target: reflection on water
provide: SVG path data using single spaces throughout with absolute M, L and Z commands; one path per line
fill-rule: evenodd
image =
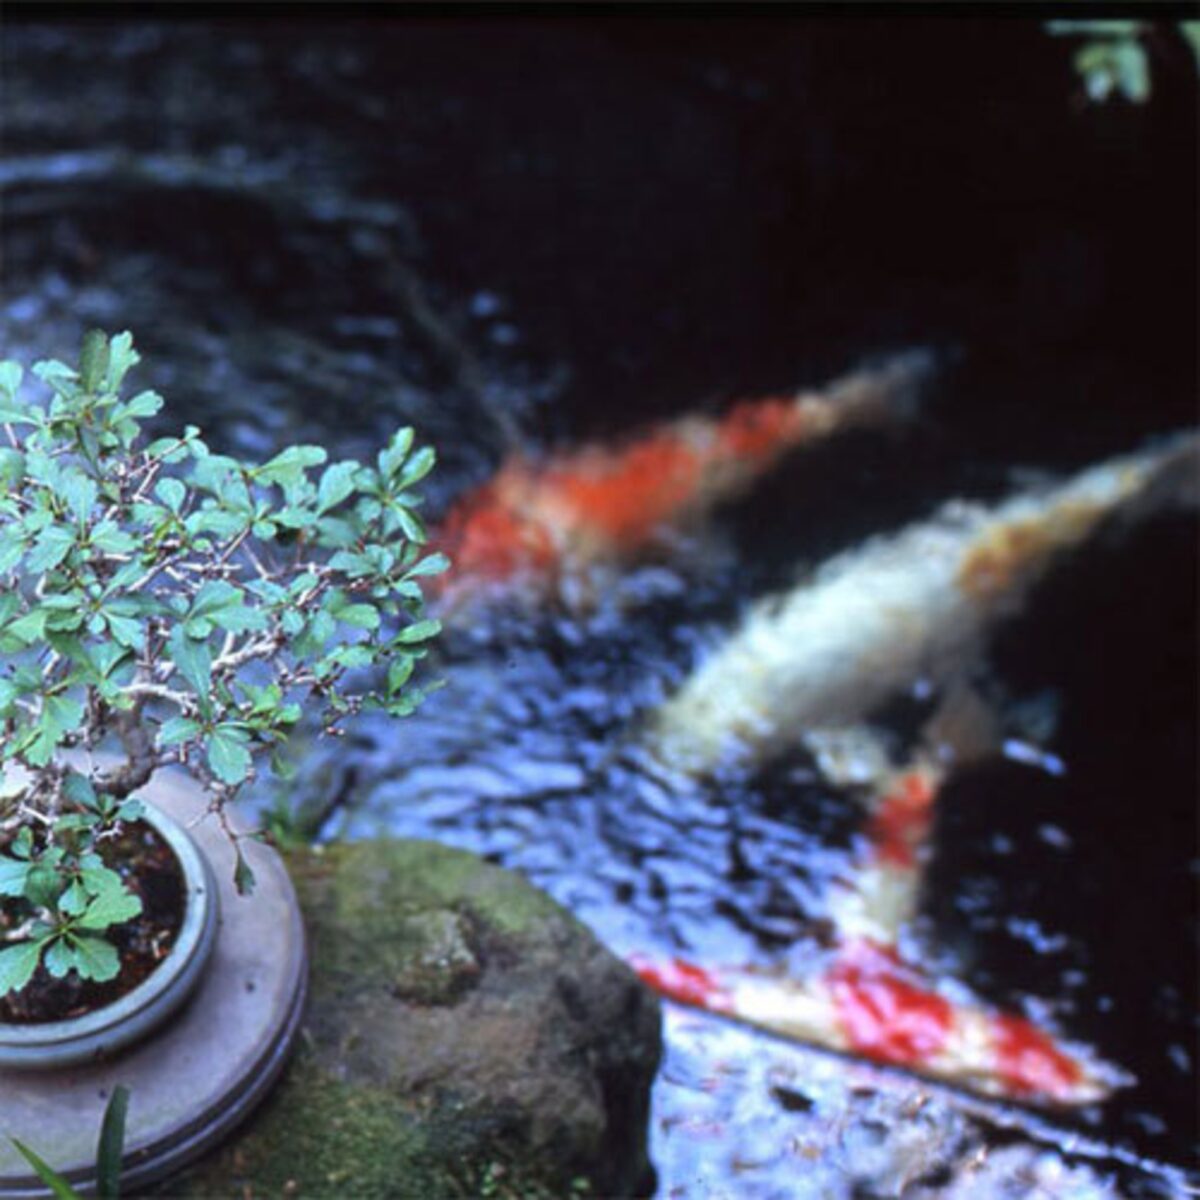
M 306 750 L 299 803 L 335 807 L 323 833 L 426 835 L 467 847 L 524 872 L 586 920 L 614 950 L 803 971 L 827 933 L 826 898 L 853 861 L 860 815 L 854 796 L 824 783 L 805 752 L 704 784 L 666 779 L 636 751 L 641 724 L 761 596 L 834 553 L 926 515 L 950 495 L 994 498 L 1011 488 L 1013 467 L 1062 473 L 1194 419 L 1192 230 L 1185 148 L 1194 106 L 1161 88 L 1152 111 L 1077 114 L 1059 100 L 1071 77 L 1065 51 L 1018 21 L 985 32 L 801 25 L 652 34 L 633 25 L 309 27 L 31 24 L 5 31 L 1 331 L 6 357 L 64 355 L 89 325 L 133 329 L 173 421 L 203 424 L 213 443 L 264 458 L 286 440 L 321 440 L 335 455 L 363 454 L 396 423 L 414 423 L 443 459 L 427 507 L 437 517 L 513 449 L 568 445 L 747 395 L 819 380 L 880 350 L 929 343 L 964 348 L 915 426 L 899 434 L 862 431 L 783 462 L 746 497 L 719 510 L 709 534 L 596 589 L 569 589 L 533 614 L 495 607 L 446 639 L 438 666 L 449 685 L 400 726 L 363 719 L 340 745 Z M 652 1135 L 662 1197 L 1171 1195 L 1169 1178 L 1137 1160 L 1195 1163 L 1195 522 L 1170 512 L 1131 532 L 1112 531 L 1062 565 L 997 637 L 980 679 L 1016 737 L 1044 741 L 1066 772 L 995 758 L 950 780 L 937 812 L 936 854 L 911 940 L 930 968 L 999 1006 L 1044 1016 L 1137 1074 L 1139 1086 L 1057 1125 L 671 1007 Z M 901 698 L 880 719 L 898 748 L 928 714 L 934 697 Z

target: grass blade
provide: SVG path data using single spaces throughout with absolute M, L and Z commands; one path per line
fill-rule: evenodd
M 125 1132 L 125 1123 L 129 1097 L 129 1088 L 119 1084 L 114 1090 L 105 1111 L 97 1149 L 97 1200 L 119 1200 L 121 1164 Z
M 43 1184 L 60 1200 L 81 1200 L 79 1193 L 62 1177 L 34 1152 L 17 1138 L 13 1137 L 9 1139 L 28 1162 Z

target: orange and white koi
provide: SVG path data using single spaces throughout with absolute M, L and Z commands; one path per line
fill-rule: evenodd
M 540 462 L 520 455 L 509 458 L 490 481 L 465 495 L 452 508 L 433 540 L 452 560 L 452 569 L 441 579 L 439 606 L 444 613 L 496 588 L 542 590 L 565 572 L 599 563 L 637 559 L 666 531 L 708 514 L 716 505 L 741 493 L 789 451 L 850 428 L 905 416 L 911 411 L 916 390 L 931 366 L 931 355 L 916 350 L 839 379 L 823 391 L 741 400 L 719 418 L 691 416 L 658 425 L 624 446 L 589 445 Z
M 900 958 L 898 937 L 916 912 L 937 796 L 950 764 L 928 748 L 904 771 L 892 769 L 880 739 L 856 724 L 882 701 L 921 678 L 942 682 L 957 677 L 978 651 L 990 622 L 1015 609 L 1058 552 L 1078 544 L 1110 513 L 1141 500 L 1149 506 L 1195 488 L 1198 437 L 1190 434 L 1154 450 L 1101 464 L 1044 493 L 1019 495 L 993 508 L 955 502 L 934 519 L 835 559 L 805 588 L 754 610 L 741 630 L 699 670 L 658 714 L 653 730 L 660 762 L 698 773 L 713 770 L 732 752 L 768 754 L 791 738 L 806 740 L 829 775 L 868 784 L 862 854 L 828 897 L 835 947 L 823 969 L 803 979 L 748 969 L 707 970 L 684 962 L 634 962 L 645 980 L 668 997 L 789 1037 L 912 1070 L 985 1095 L 1064 1107 L 1100 1100 L 1131 1079 L 1083 1046 L 1070 1046 L 1022 1016 L 997 1012 L 945 993 Z
M 916 913 L 925 869 L 928 863 L 937 794 L 946 776 L 946 768 L 925 758 L 905 771 L 888 773 L 870 796 L 862 829 L 864 846 L 848 877 L 836 880 L 828 896 L 826 914 L 839 940 L 848 944 L 864 938 L 879 945 L 893 945 Z
M 908 1070 L 973 1092 L 1030 1104 L 1065 1107 L 1099 1102 L 1128 1080 L 1122 1072 L 1098 1060 L 1086 1047 L 1062 1043 L 1024 1017 L 949 998 L 901 961 L 894 948 L 863 938 L 844 944 L 823 968 L 808 978 L 797 979 L 748 968 L 705 969 L 681 960 L 653 961 L 636 955 L 631 962 L 643 980 L 665 997 L 795 1040 Z
M 788 594 L 757 603 L 742 624 L 651 717 L 646 738 L 659 761 L 668 768 L 703 776 L 726 762 L 764 757 L 798 739 L 820 741 L 820 731 L 855 725 L 883 702 L 924 680 L 937 684 L 953 680 L 975 659 L 993 622 L 1018 608 L 1058 553 L 1082 543 L 1107 516 L 1142 499 L 1148 504 L 1171 495 L 1165 479 L 1186 473 L 1193 481 L 1200 437 L 1185 434 L 1162 446 L 1097 465 L 1048 490 L 1020 493 L 994 507 L 956 500 L 944 506 L 933 518 L 839 555 L 821 568 L 813 580 Z
M 863 851 L 852 874 L 833 894 L 826 913 L 833 923 L 834 946 L 817 971 L 800 978 L 761 968 L 705 968 L 678 958 L 659 962 L 637 954 L 630 960 L 644 981 L 665 997 L 788 1038 L 915 1072 L 972 1092 L 1035 1105 L 1069 1107 L 1100 1101 L 1131 1078 L 1081 1045 L 1068 1044 L 1023 1016 L 996 1011 L 963 998 L 961 984 L 949 995 L 903 959 L 896 943 L 902 928 L 915 913 L 937 792 L 946 771 L 938 765 L 924 762 L 892 775 L 869 804 Z

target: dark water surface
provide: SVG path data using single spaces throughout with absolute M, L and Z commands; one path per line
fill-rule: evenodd
M 720 512 L 710 540 L 671 562 L 639 569 L 580 616 L 553 602 L 539 615 L 499 612 L 445 638 L 439 666 L 449 685 L 403 726 L 360 722 L 343 745 L 305 748 L 304 803 L 341 802 L 325 833 L 434 835 L 520 869 L 573 909 L 612 946 L 719 963 L 783 963 L 802 955 L 826 886 L 848 863 L 857 812 L 799 753 L 749 778 L 678 792 L 644 773 L 629 748 L 643 712 L 666 696 L 755 596 L 788 585 L 807 564 L 923 515 L 950 496 L 997 497 L 1027 472 L 1064 471 L 1196 421 L 1196 79 L 1186 47 L 1169 28 L 1156 34 L 1149 105 L 1084 105 L 1065 45 L 1030 20 L 543 19 L 9 22 L 2 33 L 3 349 L 7 357 L 68 356 L 86 327 L 132 328 L 173 421 L 201 423 L 211 442 L 262 457 L 289 440 L 319 440 L 338 455 L 363 454 L 398 423 L 414 423 L 443 463 L 427 495 L 431 516 L 496 467 L 506 448 L 575 444 L 760 390 L 817 382 L 871 354 L 918 344 L 950 352 L 920 420 L 900 435 L 854 434 L 787 461 L 748 498 Z M 652 1132 L 661 1196 L 1172 1196 L 1197 1164 L 1196 528 L 1193 515 L 1172 511 L 1132 529 L 1110 529 L 1053 573 L 993 641 L 985 680 L 1022 730 L 1040 715 L 1046 746 L 1068 765 L 1061 778 L 1000 757 L 955 778 L 940 805 L 936 857 L 916 934 L 929 961 L 993 1003 L 1042 1015 L 1132 1071 L 1140 1081 L 1104 1107 L 1053 1125 L 674 1009 Z

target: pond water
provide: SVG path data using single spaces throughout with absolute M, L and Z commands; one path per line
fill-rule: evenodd
M 361 720 L 337 747 L 306 746 L 299 803 L 331 811 L 322 836 L 394 833 L 443 839 L 522 871 L 581 916 L 615 951 L 769 967 L 802 959 L 854 849 L 859 810 L 800 750 L 740 775 L 683 787 L 647 770 L 636 746 L 645 718 L 732 629 L 752 599 L 787 587 L 825 557 L 926 515 L 948 497 L 996 498 L 1019 481 L 1072 469 L 1195 422 L 1195 71 L 1170 28 L 1155 35 L 1153 96 L 1147 106 L 1083 104 L 1066 46 L 1029 21 L 637 19 L 608 20 L 12 22 L 3 30 L 3 348 L 7 357 L 68 356 L 85 327 L 132 328 L 173 421 L 201 423 L 211 442 L 264 458 L 285 441 L 317 440 L 339 455 L 364 454 L 397 423 L 413 423 L 440 454 L 426 509 L 435 519 L 517 446 L 530 452 L 612 438 L 741 396 L 820 382 L 878 352 L 933 346 L 943 362 L 918 418 L 898 432 L 857 431 L 788 457 L 698 535 L 586 596 L 487 608 L 445 637 L 435 668 L 448 685 L 401 726 Z M 1195 512 L 1173 510 L 1101 536 L 1061 563 L 993 639 L 976 673 L 1015 737 L 1043 744 L 1065 772 L 997 755 L 953 777 L 939 803 L 934 858 L 913 936 L 928 968 L 991 1003 L 1049 1019 L 1138 1077 L 1110 1102 L 1050 1121 L 668 1006 L 668 1055 L 656 1089 L 652 1145 L 661 1196 L 1180 1196 L 1196 1178 L 1196 562 Z M 929 703 L 904 697 L 878 719 L 900 745 Z

